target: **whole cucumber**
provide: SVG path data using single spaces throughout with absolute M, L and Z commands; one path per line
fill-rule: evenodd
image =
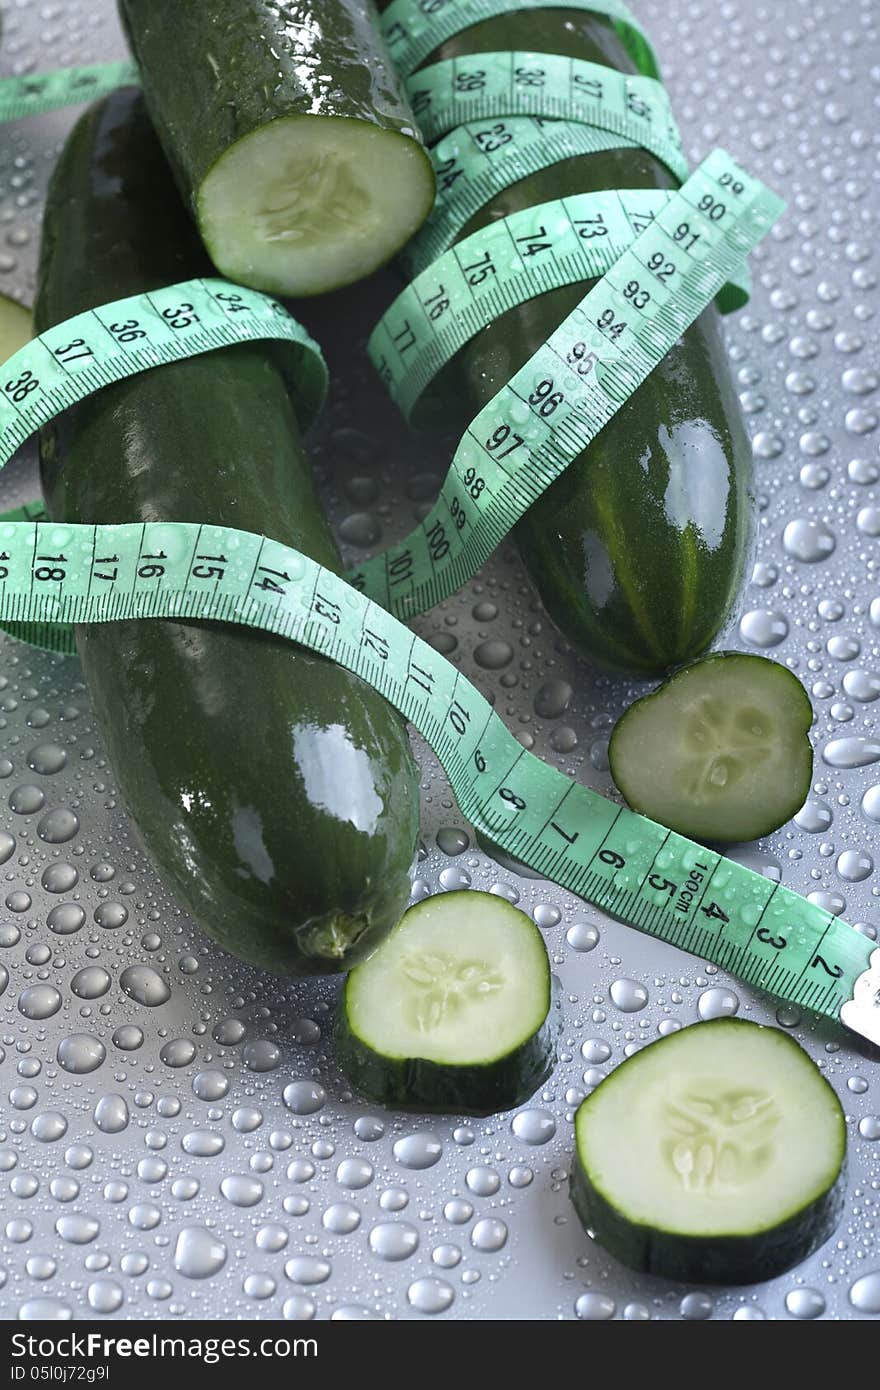
M 742 581 L 751 532 L 751 453 L 719 333 L 716 310 L 707 309 L 588 447 L 534 505 L 517 527 L 515 540 L 549 615 L 579 651 L 601 667 L 648 677 L 657 675 L 704 652 L 730 616 Z M 423 64 L 471 53 L 510 49 L 557 53 L 632 72 L 635 67 L 608 19 L 575 10 L 524 10 L 478 24 L 439 47 Z M 456 394 L 465 399 L 471 417 L 543 343 L 588 290 L 591 281 L 551 291 L 505 313 L 461 350 L 453 369 Z M 665 166 L 645 151 L 622 148 L 569 160 L 522 179 L 494 199 L 461 232 L 462 237 L 493 220 L 542 202 L 578 193 L 624 188 L 672 188 L 676 182 Z
M 276 972 L 306 973 L 349 969 L 395 925 L 406 904 L 418 825 L 418 781 L 404 724 L 380 696 L 340 667 L 277 638 L 238 627 L 162 620 L 79 627 L 77 641 L 93 705 L 123 796 L 159 868 L 198 923 L 232 953 Z M 154 369 L 102 390 L 41 431 L 43 489 L 52 517 L 70 522 L 113 523 L 165 520 L 235 526 L 295 546 L 330 568 L 338 568 L 337 552 L 317 500 L 282 370 L 283 347 L 249 343 Z M 125 89 L 86 113 L 70 136 L 54 174 L 46 208 L 36 316 L 38 332 L 90 307 L 211 271 L 175 189 L 139 93 Z
M 434 196 L 433 170 L 379 29 L 372 0 L 136 0 L 119 0 L 121 15 L 141 76 L 150 112 L 180 186 L 215 265 L 233 280 L 274 293 L 303 296 L 338 288 L 364 276 L 392 257 L 428 215 Z

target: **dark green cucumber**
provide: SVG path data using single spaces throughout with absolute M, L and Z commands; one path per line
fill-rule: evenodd
M 720 1019 L 695 1025 L 654 1042 L 623 1062 L 579 1105 L 575 1120 L 576 1150 L 571 1179 L 572 1201 L 583 1225 L 610 1253 L 635 1270 L 686 1282 L 738 1284 L 770 1280 L 805 1259 L 831 1236 L 842 1215 L 845 1194 L 846 1121 L 838 1096 L 805 1051 L 789 1034 L 739 1019 Z
M 28 310 L 17 302 L 0 294 L 0 365 L 31 339 L 33 332 L 32 318 Z
M 514 1107 L 533 1094 L 550 1073 L 556 1057 L 549 1014 L 551 996 L 549 959 L 541 934 L 528 916 L 493 894 L 465 891 L 440 894 L 414 906 L 369 961 L 350 972 L 337 1018 L 337 1053 L 339 1064 L 356 1089 L 380 1104 L 426 1111 L 489 1114 Z
M 404 724 L 381 697 L 342 668 L 265 634 L 230 626 L 154 621 L 79 628 L 77 638 L 88 687 L 120 788 L 158 866 L 197 922 L 231 952 L 277 972 L 341 971 L 366 954 L 395 923 L 406 905 L 418 823 L 418 783 Z M 42 476 L 50 514 L 67 522 L 114 523 L 165 520 L 226 525 L 267 534 L 337 569 L 338 554 L 319 508 L 281 368 L 288 349 L 254 343 L 157 368 L 106 389 L 67 413 L 41 434 Z M 139 96 L 128 89 L 85 114 L 61 154 L 47 202 L 36 314 L 39 332 L 93 305 L 205 273 L 204 255 L 175 189 Z
M 609 756 L 613 778 L 632 808 L 687 837 L 725 843 L 756 839 L 777 829 L 799 810 L 809 794 L 814 759 L 809 734 L 813 716 L 810 701 L 799 679 L 786 667 L 757 655 L 734 652 L 713 654 L 681 669 L 657 690 L 635 702 L 617 722 L 610 741 Z
M 533 506 L 517 528 L 516 539 L 529 572 L 552 619 L 578 649 L 599 666 L 646 676 L 660 674 L 706 650 L 729 616 L 738 594 L 749 549 L 751 454 L 713 309 L 706 310 L 595 440 Z M 471 417 L 544 342 L 590 287 L 584 284 L 547 293 L 502 315 L 461 351 L 447 381 L 452 397 L 464 399 Z M 607 19 L 571 10 L 527 10 L 475 25 L 439 48 L 424 64 L 469 53 L 511 49 L 546 51 L 598 62 L 623 71 L 634 71 L 627 49 Z M 640 150 L 620 149 L 572 159 L 525 178 L 491 201 L 462 231 L 462 237 L 497 218 L 564 195 L 610 189 L 675 187 L 673 176 L 652 156 Z
M 274 293 L 301 296 L 341 287 L 365 276 L 389 259 L 413 234 L 429 212 L 434 196 L 433 172 L 377 24 L 371 0 L 143 0 L 120 0 L 120 9 L 154 123 L 215 265 L 233 280 Z

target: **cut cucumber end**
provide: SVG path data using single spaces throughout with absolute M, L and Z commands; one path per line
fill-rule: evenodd
M 672 830 L 695 840 L 728 843 L 757 839 L 784 824 L 803 804 L 810 790 L 813 758 L 808 732 L 812 721 L 812 706 L 800 681 L 785 667 L 764 657 L 738 653 L 713 654 L 683 668 L 654 692 L 634 703 L 616 724 L 608 750 L 613 779 L 631 807 Z
M 0 363 L 4 362 L 33 338 L 33 325 L 31 313 L 17 302 L 0 294 Z
M 831 1235 L 841 1215 L 846 1139 L 845 1117 L 837 1095 L 805 1051 L 787 1033 L 743 1020 L 721 1019 L 695 1025 L 653 1043 L 620 1065 L 579 1107 L 575 1121 L 576 1153 L 571 1186 L 573 1202 L 583 1224 L 609 1252 L 639 1271 L 690 1281 L 741 1283 L 767 1280 L 801 1262 Z
M 532 919 L 495 895 L 472 891 L 441 894 L 412 907 L 373 955 L 348 976 L 337 1024 L 339 1063 L 357 1089 L 376 1101 L 403 1108 L 485 1114 L 514 1107 L 533 1093 L 553 1068 L 554 1050 L 548 1016 L 550 1005 L 550 970 L 546 947 Z
M 341 288 L 368 275 L 391 258 L 418 229 L 432 208 L 435 179 L 429 157 L 419 141 L 403 133 L 347 117 L 289 116 L 269 122 L 230 146 L 209 172 L 199 189 L 197 213 L 201 234 L 218 271 L 239 283 L 270 293 L 296 297 L 309 296 Z

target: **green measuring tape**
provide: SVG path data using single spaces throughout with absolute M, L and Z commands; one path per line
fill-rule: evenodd
M 432 142 L 463 123 L 527 114 L 588 124 L 632 139 L 666 164 L 680 178 L 687 177 L 687 165 L 665 88 L 657 79 L 623 74 L 591 62 L 545 53 L 526 51 L 480 53 L 439 62 L 409 78 L 405 87 L 426 142 Z
M 428 267 L 397 298 L 371 334 L 367 351 L 399 409 L 414 423 L 416 405 L 432 379 L 473 336 L 507 310 L 549 290 L 603 276 L 675 196 L 659 189 L 583 194 L 539 204 L 492 223 L 461 241 Z M 663 249 L 642 254 L 642 264 L 656 281 L 671 281 L 676 270 Z M 748 297 L 744 286 L 728 282 L 717 295 L 723 313 L 741 307 Z
M 482 21 L 524 11 L 523 0 L 415 0 L 393 0 L 380 17 L 380 26 L 398 70 L 403 77 L 409 77 L 424 59 L 443 43 Z M 647 76 L 658 77 L 658 67 L 650 45 L 626 4 L 618 0 L 530 0 L 527 9 L 570 9 L 604 15 L 611 20 L 641 72 Z
M 52 111 L 64 106 L 95 100 L 107 95 L 118 87 L 130 84 L 139 84 L 140 78 L 135 64 L 129 60 L 115 63 L 105 63 L 44 73 L 11 77 L 0 79 L 0 122 L 23 118 Z

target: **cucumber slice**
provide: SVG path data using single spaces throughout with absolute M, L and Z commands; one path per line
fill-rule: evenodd
M 769 1280 L 805 1259 L 833 1233 L 844 1206 L 845 1117 L 837 1095 L 808 1055 L 787 1033 L 739 1019 L 720 1019 L 692 1026 L 653 1043 L 621 1064 L 580 1106 L 575 1118 L 576 1154 L 571 1181 L 572 1200 L 584 1226 L 611 1254 L 638 1271 L 680 1280 L 731 1284 Z
M 4 362 L 34 337 L 31 313 L 18 303 L 0 294 L 0 363 Z
M 229 278 L 274 294 L 309 296 L 342 287 L 366 276 L 389 260 L 420 227 L 432 205 L 434 193 L 431 171 L 421 147 L 412 139 L 364 121 L 322 116 L 295 116 L 272 121 L 229 147 L 207 175 L 198 193 L 197 218 L 204 242 L 216 266 Z
M 429 1111 L 486 1114 L 512 1108 L 533 1094 L 553 1068 L 555 1052 L 550 1023 L 550 966 L 544 942 L 532 919 L 505 901 L 489 893 L 462 891 L 438 895 L 413 906 L 378 950 L 348 975 L 337 1023 L 338 1062 L 355 1087 L 371 1099 L 392 1106 Z
M 732 652 L 712 655 L 684 667 L 653 693 L 635 702 L 615 724 L 608 755 L 614 780 L 632 808 L 684 836 L 703 841 L 732 842 L 756 839 L 778 828 L 802 806 L 810 790 L 813 756 L 808 734 L 813 715 L 809 699 L 799 680 L 784 666 L 762 657 Z

